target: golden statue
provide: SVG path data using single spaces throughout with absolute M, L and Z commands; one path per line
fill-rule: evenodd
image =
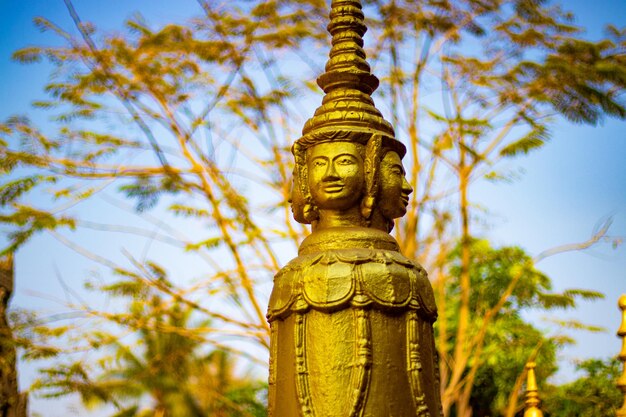
M 333 0 L 331 7 L 329 31 L 333 37 L 329 61 L 317 84 L 326 92 L 321 106 L 304 126 L 303 135 L 292 147 L 296 162 L 292 195 L 292 207 L 295 220 L 312 226 L 312 234 L 301 243 L 298 256 L 276 274 L 268 314 L 271 331 L 269 395 L 269 412 L 272 417 L 409 417 L 438 417 L 442 416 L 437 358 L 432 326 L 437 314 L 432 288 L 423 268 L 401 254 L 397 242 L 389 235 L 395 219 L 405 214 L 412 189 L 406 180 L 401 160 L 406 152 L 404 145 L 396 139 L 393 129 L 376 108 L 370 95 L 379 85 L 365 59 L 362 37 L 366 30 L 360 0 Z

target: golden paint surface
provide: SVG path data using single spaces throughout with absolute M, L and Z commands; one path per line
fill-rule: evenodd
M 312 234 L 301 244 L 298 257 L 287 264 L 275 277 L 267 316 L 271 326 L 269 412 L 274 417 L 441 417 L 441 406 L 438 369 L 432 326 L 437 314 L 432 288 L 424 268 L 400 254 L 396 240 L 389 235 L 395 219 L 406 214 L 411 188 L 406 179 L 402 159 L 407 149 L 394 137 L 393 129 L 376 108 L 370 95 L 379 85 L 365 58 L 362 37 L 366 30 L 360 0 L 332 0 L 328 29 L 333 37 L 330 59 L 318 83 L 325 93 L 322 104 L 305 124 L 302 137 L 294 143 L 295 168 L 291 202 L 295 220 L 312 226 Z

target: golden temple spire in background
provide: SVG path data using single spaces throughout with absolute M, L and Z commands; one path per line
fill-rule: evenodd
M 622 314 L 621 324 L 617 332 L 618 337 L 622 337 L 622 346 L 621 351 L 618 356 L 623 364 L 623 369 L 621 377 L 617 380 L 617 385 L 624 395 L 624 401 L 622 406 L 616 413 L 616 417 L 626 417 L 626 293 L 619 298 L 618 303 L 619 309 L 621 310 Z
M 543 413 L 538 407 L 539 403 L 538 388 L 534 368 L 535 370 L 536 365 L 534 362 L 530 362 L 526 365 L 527 373 L 526 398 L 525 403 L 525 408 L 524 417 L 543 417 Z

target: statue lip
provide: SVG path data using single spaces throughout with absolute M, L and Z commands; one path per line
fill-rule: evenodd
M 332 183 L 328 184 L 324 184 L 322 188 L 325 192 L 330 193 L 338 193 L 342 191 L 344 187 L 344 185 L 340 183 Z
M 409 204 L 409 199 L 408 195 L 406 196 L 402 195 L 404 196 L 401 196 L 402 203 L 406 206 L 410 205 Z

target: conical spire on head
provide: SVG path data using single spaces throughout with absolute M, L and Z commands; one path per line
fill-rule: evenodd
M 364 16 L 360 2 L 356 0 L 334 0 L 331 5 L 330 22 L 326 29 L 333 36 L 332 43 L 332 48 L 329 55 L 329 60 L 326 65 L 326 72 L 318 78 L 318 85 L 327 93 L 342 88 L 355 89 L 369 95 L 375 91 L 379 84 L 379 79 L 370 72 L 370 67 L 366 60 L 366 55 L 363 49 L 364 43 L 362 37 L 366 32 L 367 28 L 364 23 Z
M 378 78 L 372 74 L 363 49 L 363 36 L 367 30 L 360 0 L 333 0 L 331 4 L 330 22 L 327 28 L 332 37 L 332 47 L 324 73 L 316 81 L 325 93 L 322 104 L 316 111 L 313 117 L 306 122 L 302 132 L 303 136 L 297 141 L 297 147 L 306 148 L 319 143 L 333 141 L 349 141 L 364 144 L 375 134 L 383 137 L 384 144 L 399 153 L 402 158 L 406 152 L 404 145 L 395 139 L 394 129 L 375 106 L 371 94 L 377 89 L 379 82 Z

